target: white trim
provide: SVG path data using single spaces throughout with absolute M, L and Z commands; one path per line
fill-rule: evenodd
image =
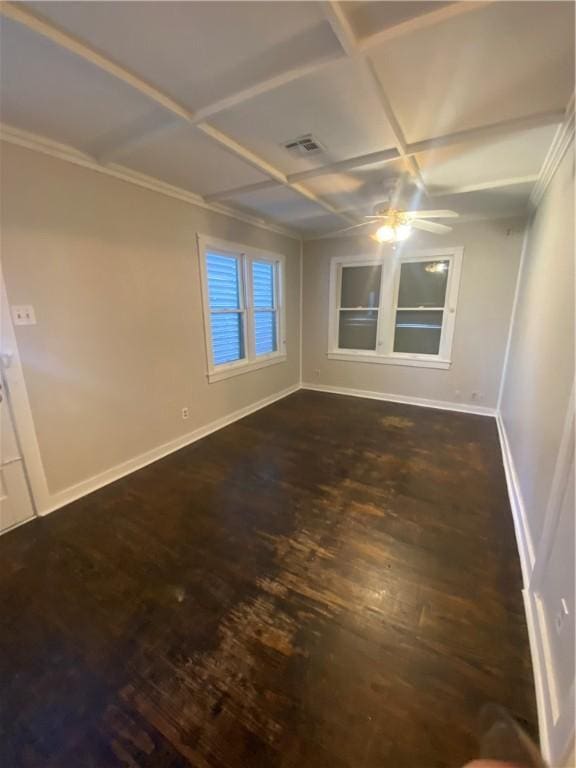
M 540 172 L 539 179 L 533 189 L 530 198 L 530 202 L 534 207 L 538 206 L 542 199 L 563 158 L 574 139 L 575 131 L 575 98 L 573 93 L 565 111 L 564 120 L 556 132 L 555 136 L 542 165 Z
M 401 355 L 399 352 L 394 355 L 382 355 L 357 352 L 351 350 L 348 352 L 327 352 L 327 358 L 349 362 L 358 362 L 362 363 L 390 365 L 439 369 L 449 369 L 452 363 L 451 360 L 438 359 L 437 357 Z
M 499 414 L 501 413 L 502 399 L 505 386 L 509 359 L 516 318 L 520 292 L 520 288 L 523 277 L 526 260 L 526 256 L 530 239 L 531 224 L 529 221 L 525 227 L 514 293 L 512 306 L 509 323 L 506 346 L 502 365 L 498 395 L 497 402 L 497 410 Z
M 0 536 L 2 536 L 30 522 L 35 519 L 36 519 L 37 515 L 32 515 L 32 516 L 4 528 L 0 532 Z
M 286 362 L 287 358 L 286 354 L 274 353 L 252 361 L 241 361 L 228 365 L 222 365 L 207 375 L 210 383 L 221 381 L 235 376 L 240 375 L 281 363 Z
M 550 754 L 550 735 L 548 726 L 549 720 L 549 699 L 548 680 L 552 678 L 552 670 L 548 667 L 542 640 L 542 630 L 540 622 L 540 613 L 537 608 L 535 595 L 525 588 L 522 592 L 524 604 L 534 679 L 540 747 L 544 757 L 548 761 Z
M 211 202 L 196 194 L 117 164 L 102 165 L 93 158 L 69 146 L 11 126 L 0 123 L 0 140 L 15 145 L 103 174 L 184 202 L 272 232 L 301 241 L 300 235 L 290 228 L 279 225 L 265 219 L 241 212 L 222 204 Z
M 496 418 L 509 498 L 514 525 L 516 540 L 520 558 L 524 588 L 529 588 L 534 566 L 534 549 L 526 515 L 525 507 L 517 474 L 504 423 L 499 411 Z
M 485 406 L 475 406 L 470 404 L 449 402 L 409 396 L 357 389 L 327 385 L 321 385 L 303 382 L 302 389 L 361 398 L 378 400 L 441 410 L 459 412 L 491 417 L 496 415 L 495 409 Z
M 573 383 L 567 407 L 563 431 L 555 463 L 554 472 L 544 515 L 544 522 L 537 546 L 535 557 L 535 565 L 530 586 L 533 591 L 537 592 L 540 588 L 545 570 L 549 560 L 553 546 L 562 507 L 566 487 L 574 461 L 575 445 L 575 384 Z
M 296 384 L 288 388 L 235 411 L 195 430 L 172 440 L 135 457 L 65 489 L 53 494 L 48 505 L 40 511 L 43 516 L 92 492 L 140 469 L 237 421 L 290 395 L 300 389 L 300 385 Z
M 564 700 L 560 711 L 556 690 L 554 669 L 549 641 L 549 635 L 544 606 L 538 595 L 530 590 L 523 590 L 523 595 L 534 678 L 540 741 L 540 747 L 544 758 L 551 765 L 558 765 L 567 752 L 574 738 L 575 706 L 575 685 L 573 681 L 570 691 Z

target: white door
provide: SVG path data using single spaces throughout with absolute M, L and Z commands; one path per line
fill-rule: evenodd
M 18 443 L 6 394 L 5 381 L 4 377 L 0 375 L 0 502 L 0 533 L 8 530 L 34 517 L 34 511 L 25 471 L 24 463 Z

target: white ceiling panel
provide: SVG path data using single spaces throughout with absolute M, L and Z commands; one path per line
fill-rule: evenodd
M 505 179 L 538 175 L 545 157 L 556 131 L 557 126 L 551 125 L 520 132 L 488 142 L 476 142 L 435 149 L 417 155 L 417 159 L 427 186 L 431 191 L 447 188 L 472 186 Z
M 396 113 L 409 141 L 415 141 L 520 116 L 565 108 L 573 86 L 574 62 L 574 4 L 566 2 L 495 2 L 486 7 L 389 41 L 374 53 L 373 58 Z
M 148 100 L 121 82 L 18 24 L 3 19 L 0 26 L 0 63 L 2 74 L 0 81 L 0 110 L 2 121 L 8 124 L 81 149 L 87 146 L 100 135 L 115 131 L 142 118 L 150 112 L 150 104 Z
M 239 107 L 213 119 L 213 123 L 289 174 L 335 161 L 392 147 L 394 142 L 391 131 L 369 77 L 358 62 L 338 62 L 319 72 L 253 99 Z M 326 148 L 326 152 L 308 157 L 293 156 L 282 146 L 285 142 L 311 132 Z
M 229 205 L 245 209 L 250 212 L 263 215 L 283 223 L 289 223 L 298 227 L 302 219 L 316 217 L 325 213 L 322 207 L 298 194 L 290 188 L 280 186 L 272 189 L 238 195 L 226 201 Z
M 292 68 L 338 53 L 340 48 L 317 3 L 265 2 L 168 2 L 33 2 L 25 4 L 38 15 L 51 21 L 142 77 L 190 108 L 195 109 L 218 100 L 248 86 Z
M 485 189 L 454 195 L 435 196 L 431 199 L 432 207 L 457 211 L 465 219 L 526 215 L 528 208 L 529 199 L 534 183 L 522 183 L 494 189 Z
M 268 180 L 269 177 L 259 172 L 250 165 L 227 151 L 192 127 L 182 124 L 161 132 L 153 140 L 141 145 L 136 145 L 124 152 L 118 162 L 132 169 L 160 179 L 171 184 L 202 195 L 207 195 L 215 192 Z
M 294 227 L 304 238 L 310 238 L 331 233 L 348 226 L 340 217 L 327 213 L 326 214 L 299 220 Z

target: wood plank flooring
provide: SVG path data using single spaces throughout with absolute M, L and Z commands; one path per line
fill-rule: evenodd
M 529 649 L 521 597 L 521 579 L 495 423 L 491 418 L 301 391 L 49 516 L 0 538 L 0 657 L 3 767 L 115 768 L 280 766 L 284 768 L 457 768 L 476 755 L 478 710 L 487 701 L 499 702 L 533 731 L 535 711 Z

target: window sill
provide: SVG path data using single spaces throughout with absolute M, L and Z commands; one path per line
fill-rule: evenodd
M 240 375 L 264 368 L 275 364 L 284 362 L 288 359 L 286 353 L 277 353 L 272 355 L 264 356 L 260 359 L 251 361 L 231 364 L 216 368 L 208 372 L 208 379 L 210 383 L 221 381 L 235 376 Z
M 437 369 L 449 369 L 451 365 L 451 360 L 419 356 L 381 355 L 358 352 L 328 352 L 327 357 L 331 359 L 350 362 L 358 362 L 411 367 L 419 367 Z

